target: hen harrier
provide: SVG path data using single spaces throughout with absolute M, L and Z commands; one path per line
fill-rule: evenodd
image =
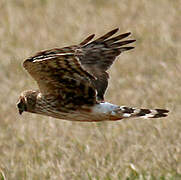
M 62 48 L 56 48 L 40 52 L 24 61 L 23 66 L 36 81 L 40 89 L 35 91 L 31 90 L 23 92 L 20 96 L 17 105 L 20 115 L 25 111 L 53 117 L 66 120 L 79 121 L 87 121 L 91 122 L 108 120 L 113 121 L 125 118 L 139 117 L 150 118 L 158 118 L 167 116 L 168 110 L 162 109 L 142 109 L 116 105 L 104 102 L 104 94 L 108 85 L 108 73 L 106 72 L 112 64 L 118 55 L 125 51 L 133 49 L 134 47 L 124 45 L 132 43 L 136 40 L 127 40 L 119 41 L 129 36 L 132 33 L 127 33 L 112 37 L 118 30 L 118 28 L 109 32 L 103 36 L 91 42 L 95 34 L 89 36 L 83 41 L 80 44 Z

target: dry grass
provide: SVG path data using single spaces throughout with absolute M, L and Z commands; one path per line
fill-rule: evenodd
M 16 180 L 25 179 L 60 179 L 65 180 L 74 179 L 97 180 L 136 179 L 171 179 L 175 180 L 181 178 L 181 52 L 180 20 L 181 14 L 181 5 L 178 1 L 164 0 L 155 1 L 137 0 L 132 1 L 100 0 L 95 1 L 75 0 L 33 0 L 29 1 L 21 0 L 1 0 L 0 5 L 0 86 L 0 110 L 0 179 Z M 21 64 L 25 58 L 40 50 L 58 46 L 60 47 L 80 42 L 86 36 L 94 32 L 99 35 L 116 27 L 120 27 L 120 32 L 132 31 L 133 37 L 137 39 L 136 49 L 128 53 L 123 54 L 113 66 L 110 72 L 111 76 L 110 85 L 106 98 L 110 102 L 122 105 L 149 107 L 168 108 L 171 112 L 168 118 L 148 120 L 137 119 L 133 120 L 125 120 L 118 122 L 86 123 L 68 122 L 26 113 L 21 118 L 17 113 L 15 103 L 21 91 L 36 88 L 34 81 L 22 69 Z

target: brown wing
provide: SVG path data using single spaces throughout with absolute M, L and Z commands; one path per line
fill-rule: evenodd
M 91 105 L 96 103 L 96 93 L 94 87 L 92 86 L 91 79 L 94 79 L 94 76 L 90 74 L 85 70 L 81 66 L 77 57 L 74 56 L 74 52 L 73 47 L 68 47 L 60 49 L 54 49 L 46 51 L 41 52 L 30 58 L 24 61 L 23 65 L 25 68 L 36 81 L 39 87 L 41 93 L 45 95 L 52 95 L 58 98 L 62 101 L 64 106 L 70 104 L 74 107 L 84 105 Z
M 129 36 L 132 33 L 127 33 L 116 36 L 117 37 L 109 38 L 113 35 L 118 31 L 118 28 L 109 32 L 103 36 L 91 42 L 89 41 L 95 36 L 93 35 L 92 35 L 87 38 L 82 42 L 80 44 L 80 48 L 78 49 L 81 53 L 79 54 L 78 52 L 78 56 L 83 67 L 96 77 L 96 79 L 93 79 L 92 82 L 95 88 L 97 89 L 98 93 L 97 95 L 99 100 L 104 100 L 104 94 L 108 85 L 108 79 L 109 77 L 106 71 L 112 64 L 118 55 L 124 51 L 126 51 L 135 48 L 130 46 L 126 47 L 122 46 L 128 44 L 135 42 L 134 41 L 136 40 L 129 40 L 119 41 Z

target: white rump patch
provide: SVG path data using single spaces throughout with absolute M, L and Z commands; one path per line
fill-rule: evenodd
M 132 114 L 125 113 L 124 112 L 122 116 L 125 118 L 127 118 L 131 117 Z
M 107 114 L 111 114 L 115 115 L 115 112 L 112 111 L 117 110 L 115 109 L 119 108 L 119 106 L 111 104 L 112 103 L 105 102 L 103 103 L 97 104 L 93 107 L 93 111 L 94 113 L 98 113 L 102 114 L 103 113 Z

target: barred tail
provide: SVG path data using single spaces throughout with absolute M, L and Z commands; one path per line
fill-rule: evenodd
M 107 102 L 101 102 L 103 103 L 99 103 L 92 107 L 92 119 L 94 116 L 94 120 L 99 121 L 109 120 L 112 121 L 120 120 L 126 118 L 133 118 L 137 117 L 148 118 L 158 118 L 165 117 L 167 116 L 169 111 L 165 109 L 152 109 L 134 108 L 130 107 L 122 106 L 115 105 Z
M 167 116 L 169 111 L 164 109 L 144 109 L 134 108 L 122 106 L 120 108 L 115 110 L 114 113 L 116 116 L 116 117 L 120 116 L 120 119 L 125 118 L 139 117 L 146 118 L 158 118 L 165 117 Z

